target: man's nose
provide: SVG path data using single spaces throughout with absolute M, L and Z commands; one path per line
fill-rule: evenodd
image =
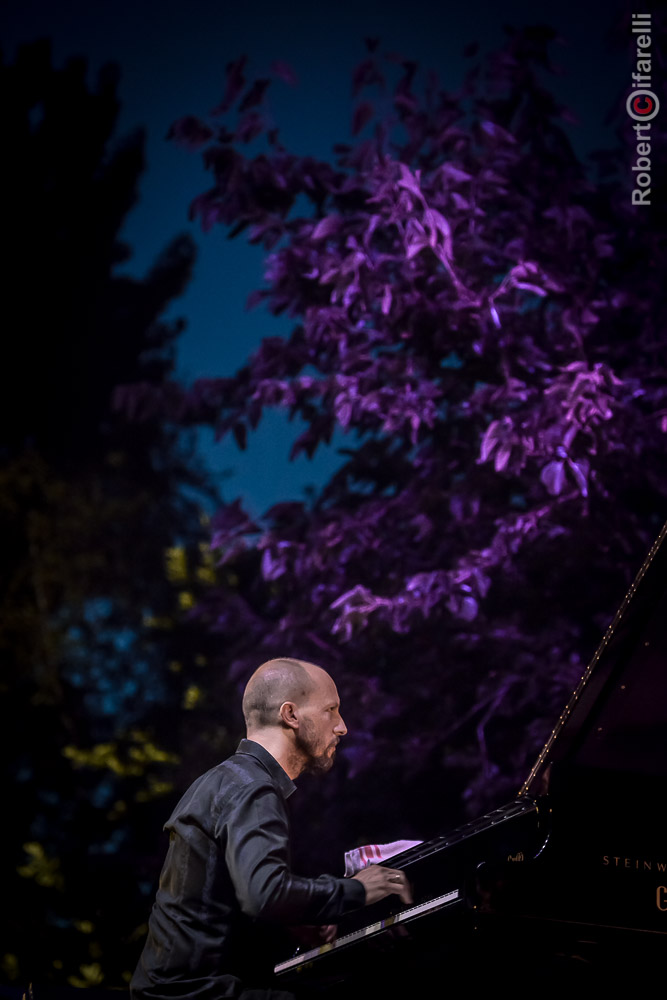
M 347 728 L 341 716 L 334 729 L 335 733 L 341 736 L 345 735 L 347 732 Z

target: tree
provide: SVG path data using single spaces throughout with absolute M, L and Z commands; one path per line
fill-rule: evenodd
M 212 547 L 218 552 L 222 582 L 200 606 L 200 619 L 221 632 L 230 655 L 229 678 L 241 687 L 260 659 L 285 652 L 316 660 L 333 670 L 341 688 L 350 732 L 343 753 L 346 767 L 319 799 L 319 819 L 309 813 L 308 834 L 339 846 L 352 831 L 370 839 L 433 835 L 463 816 L 502 802 L 517 791 L 665 517 L 666 372 L 664 362 L 664 200 L 655 198 L 648 212 L 632 206 L 625 164 L 631 133 L 624 109 L 619 120 L 619 148 L 599 155 L 597 177 L 578 160 L 559 122 L 566 114 L 547 89 L 552 30 L 538 27 L 509 32 L 505 47 L 471 70 L 457 94 L 445 93 L 431 72 L 421 94 L 415 62 L 389 55 L 383 61 L 373 38 L 354 76 L 353 142 L 333 145 L 334 164 L 288 153 L 266 108 L 270 80 L 246 81 L 246 57 L 228 66 L 226 94 L 210 122 L 191 115 L 173 125 L 172 137 L 201 153 L 214 183 L 191 204 L 205 230 L 218 224 L 266 249 L 265 283 L 248 302 L 296 319 L 290 337 L 268 337 L 235 377 L 126 387 L 116 401 L 136 418 L 209 424 L 243 446 L 267 408 L 280 406 L 307 423 L 291 451 L 311 455 L 342 428 L 350 440 L 341 469 L 310 500 L 279 503 L 254 525 L 238 501 L 224 505 L 213 521 Z M 400 73 L 384 114 L 364 91 L 388 92 L 385 70 Z M 656 163 L 664 146 L 664 130 L 654 121 Z
M 0 375 L 0 542 L 3 554 L 0 648 L 3 663 L 1 717 L 4 782 L 13 789 L 5 849 L 9 870 L 5 878 L 1 959 L 5 978 L 89 985 L 126 980 L 136 960 L 160 862 L 153 833 L 161 828 L 172 791 L 193 768 L 189 753 L 223 754 L 228 748 L 224 711 L 205 703 L 206 671 L 215 667 L 215 638 L 202 635 L 189 618 L 191 607 L 215 578 L 201 512 L 217 501 L 217 492 L 194 460 L 179 428 L 150 423 L 132 427 L 111 410 L 113 386 L 139 377 L 158 387 L 173 370 L 174 342 L 184 324 L 164 321 L 163 312 L 188 283 L 196 254 L 191 238 L 180 235 L 165 248 L 143 281 L 116 274 L 116 266 L 130 255 L 117 234 L 134 202 L 143 162 L 143 133 L 111 143 L 118 109 L 116 70 L 106 66 L 94 91 L 87 88 L 85 63 L 76 59 L 54 70 L 47 43 L 26 47 L 0 73 L 5 119 L 4 190 L 10 193 L 4 208 L 6 331 Z

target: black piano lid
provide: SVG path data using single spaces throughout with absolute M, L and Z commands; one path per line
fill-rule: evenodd
M 530 773 L 519 794 L 534 797 L 548 791 L 551 768 L 569 767 L 651 776 L 667 777 L 667 522 L 659 534 L 585 672 Z

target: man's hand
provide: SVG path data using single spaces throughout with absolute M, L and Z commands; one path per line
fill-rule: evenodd
M 374 864 L 370 864 L 352 877 L 362 882 L 366 892 L 366 906 L 375 903 L 391 894 L 397 894 L 407 906 L 413 902 L 411 887 L 404 873 L 398 870 Z

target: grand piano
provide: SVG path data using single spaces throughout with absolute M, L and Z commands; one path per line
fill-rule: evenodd
M 469 997 L 509 984 L 515 996 L 563 995 L 564 990 L 605 988 L 618 995 L 623 983 L 638 997 L 665 995 L 667 984 L 667 523 L 652 547 L 592 659 L 516 798 L 505 806 L 393 858 L 386 863 L 405 872 L 413 886 L 414 904 L 408 908 L 395 896 L 356 912 L 339 926 L 336 942 L 282 959 L 275 967 L 275 985 L 299 996 L 392 997 L 446 996 L 455 986 L 465 986 Z

